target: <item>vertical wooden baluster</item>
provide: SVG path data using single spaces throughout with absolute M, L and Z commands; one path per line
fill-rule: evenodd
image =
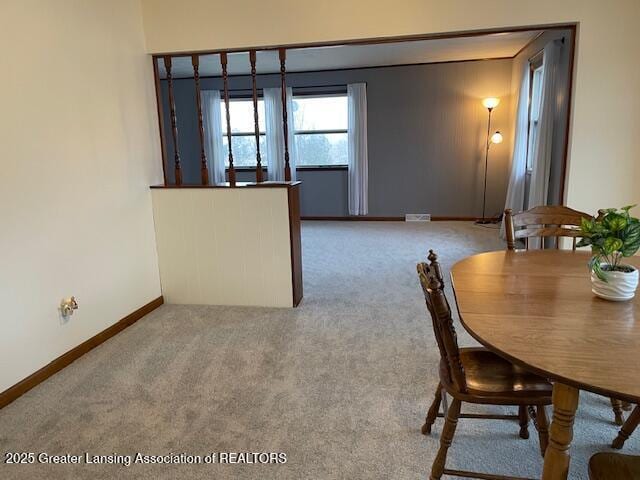
M 168 166 L 166 142 L 166 135 L 164 118 L 164 112 L 160 79 L 159 68 L 160 58 L 153 57 L 153 63 L 155 86 L 157 106 L 158 121 L 160 136 L 160 144 L 162 157 L 163 183 L 165 187 L 169 185 L 167 175 Z
M 540 249 L 543 250 L 545 249 L 545 238 L 544 236 L 540 236 Z
M 230 106 L 229 97 L 228 78 L 227 63 L 228 65 L 227 53 L 221 52 L 220 57 L 222 70 L 223 84 L 223 96 L 225 104 L 228 147 L 229 152 L 228 159 L 229 163 L 228 176 L 229 182 L 231 186 L 235 186 L 236 182 L 235 168 L 233 163 L 232 140 L 230 118 Z
M 224 94 L 224 99 L 226 110 L 226 116 L 227 136 L 229 151 L 228 160 L 229 158 L 229 171 L 228 175 L 230 186 L 236 186 L 236 176 L 233 162 L 232 145 L 232 140 L 230 120 L 229 95 L 228 83 L 227 60 L 227 56 L 226 52 L 221 52 L 220 57 L 222 71 Z
M 259 125 L 258 104 L 257 90 L 256 75 L 256 51 L 252 49 L 249 53 L 251 67 L 252 85 L 252 92 L 254 115 L 254 124 L 256 144 L 256 182 L 263 182 L 263 173 L 261 161 L 260 144 L 260 134 Z
M 529 238 L 527 237 L 525 237 L 525 249 L 528 250 L 529 250 Z
M 200 80 L 199 73 L 199 55 L 192 55 L 192 64 L 194 73 L 195 89 L 198 123 L 200 143 L 201 175 L 201 179 L 202 185 L 209 185 L 209 174 L 205 150 L 205 143 L 203 122 L 201 98 Z
M 289 160 L 288 137 L 287 101 L 286 88 L 286 79 L 285 74 L 286 70 L 285 66 L 286 58 L 286 49 L 282 48 L 279 51 L 281 82 L 281 92 L 283 116 L 284 147 L 285 164 L 284 173 L 285 181 L 291 181 L 291 172 Z
M 177 122 L 175 102 L 173 89 L 172 68 L 172 63 L 171 56 L 166 55 L 164 58 L 164 62 L 167 79 L 169 100 L 171 125 L 174 151 L 175 185 L 182 185 L 182 175 L 181 164 L 178 146 L 178 137 Z

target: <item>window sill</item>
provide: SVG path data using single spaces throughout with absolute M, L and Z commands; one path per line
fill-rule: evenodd
M 336 171 L 345 170 L 349 169 L 347 165 L 320 165 L 316 166 L 308 165 L 298 166 L 296 168 L 297 171 Z
M 253 166 L 235 166 L 234 169 L 237 172 L 245 171 L 250 172 L 255 172 L 257 167 Z M 262 168 L 265 173 L 268 169 L 264 166 Z M 225 167 L 225 171 L 227 172 L 229 171 L 229 167 Z
M 295 171 L 335 171 L 348 170 L 348 165 L 321 165 L 317 166 L 305 165 L 303 166 L 297 166 Z M 233 169 L 237 172 L 245 171 L 246 172 L 256 172 L 256 166 L 237 166 Z M 225 170 L 227 173 L 230 169 L 226 166 Z M 263 171 L 267 171 L 267 168 L 263 166 Z

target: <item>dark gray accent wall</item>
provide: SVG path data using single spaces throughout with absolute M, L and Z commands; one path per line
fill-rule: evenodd
M 441 216 L 480 216 L 482 209 L 487 111 L 481 104 L 482 97 L 499 96 L 502 102 L 493 112 L 492 131 L 501 130 L 509 139 L 508 130 L 512 128 L 511 107 L 511 60 L 486 60 L 464 62 L 287 74 L 287 84 L 294 87 L 341 85 L 358 82 L 367 82 L 368 110 L 369 189 L 369 216 L 399 216 L 408 213 L 428 213 Z M 301 190 L 301 210 L 303 216 L 347 216 L 347 171 L 298 171 L 298 178 L 303 182 Z M 197 131 L 193 79 L 174 80 L 181 157 L 185 182 L 199 183 L 199 141 Z M 502 211 L 506 193 L 510 143 L 491 146 L 487 187 L 487 215 L 495 215 Z M 173 160 L 168 110 L 166 81 L 162 81 L 169 165 L 167 171 L 172 179 Z M 230 89 L 250 89 L 250 77 L 231 77 Z M 278 86 L 280 78 L 276 75 L 259 76 L 259 87 Z M 202 89 L 222 89 L 220 78 L 206 78 L 202 80 Z M 248 178 L 242 173 L 238 179 Z

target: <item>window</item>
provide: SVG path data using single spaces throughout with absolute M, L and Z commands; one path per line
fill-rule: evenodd
M 298 166 L 324 166 L 347 165 L 348 161 L 347 132 L 347 94 L 326 94 L 293 96 L 293 117 L 294 131 L 298 154 Z M 256 150 L 253 105 L 252 99 L 236 98 L 229 101 L 234 167 L 256 167 Z M 267 166 L 267 158 L 265 128 L 265 115 L 264 100 L 258 99 L 258 106 L 261 158 L 263 166 Z M 228 147 L 226 117 L 226 108 L 223 101 L 221 111 L 222 118 L 223 142 L 225 149 L 225 163 L 228 167 Z
M 298 166 L 324 166 L 347 165 L 348 161 L 347 131 L 348 125 L 348 106 L 346 94 L 333 94 L 329 95 L 316 95 L 294 96 L 293 103 L 294 130 L 298 154 Z
M 232 141 L 232 148 L 235 167 L 256 167 L 256 147 L 253 103 L 252 99 L 230 99 L 229 105 Z M 265 113 L 263 100 L 259 99 L 258 104 L 261 161 L 264 167 L 267 165 L 265 132 Z M 225 165 L 228 166 L 228 146 L 226 116 L 226 106 L 222 101 L 221 111 L 222 119 L 223 143 L 225 147 Z
M 527 159 L 526 164 L 527 172 L 531 173 L 534 166 L 533 150 L 538 136 L 538 125 L 540 116 L 543 70 L 542 57 L 539 57 L 537 61 L 531 63 L 530 78 L 530 94 L 529 117 L 529 127 L 527 153 Z

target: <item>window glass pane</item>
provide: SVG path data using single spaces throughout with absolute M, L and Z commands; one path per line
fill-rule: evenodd
M 348 160 L 347 133 L 332 133 L 328 134 L 298 134 L 295 136 L 298 155 L 298 165 L 346 165 Z
M 534 167 L 535 160 L 533 156 L 535 146 L 537 141 L 538 131 L 538 124 L 540 113 L 542 87 L 543 67 L 539 67 L 534 72 L 532 77 L 531 94 L 531 100 L 529 122 L 529 129 L 528 144 L 526 168 L 531 171 Z
M 245 166 L 256 167 L 256 152 L 255 137 L 252 135 L 248 136 L 232 136 L 232 144 L 233 150 L 234 166 L 238 167 Z M 266 146 L 265 135 L 260 135 L 261 162 L 263 166 L 267 166 L 266 151 Z M 223 140 L 225 151 L 225 165 L 228 166 L 228 146 L 227 137 L 225 136 Z
M 538 122 L 537 121 L 539 120 L 541 100 L 543 71 L 542 66 L 534 71 L 533 78 L 531 101 L 531 120 Z
M 347 130 L 347 125 L 348 107 L 346 94 L 337 96 L 307 97 L 302 96 L 294 98 L 293 102 L 294 116 L 294 125 L 296 130 L 301 130 L 305 131 L 314 130 Z
M 253 103 L 252 99 L 238 99 L 230 101 L 230 121 L 232 133 L 254 133 L 254 120 Z M 259 99 L 258 102 L 259 126 L 261 134 L 265 131 L 265 120 L 264 101 Z M 223 101 L 221 106 L 222 126 L 223 133 L 227 133 L 226 114 L 226 106 Z

